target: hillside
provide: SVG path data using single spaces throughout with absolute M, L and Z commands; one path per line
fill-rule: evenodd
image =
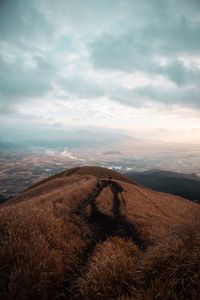
M 118 180 L 132 184 L 137 184 L 137 183 L 130 179 L 125 175 L 123 175 L 115 171 L 105 168 L 97 166 L 86 166 L 84 167 L 75 167 L 71 169 L 67 169 L 67 170 L 54 175 L 50 177 L 46 178 L 30 187 L 29 189 L 35 188 L 36 187 L 42 184 L 50 181 L 57 178 L 61 178 L 71 176 L 72 174 L 75 175 L 92 175 L 100 179 L 103 178 L 107 178 L 111 175 L 112 179 Z
M 149 188 L 153 189 L 157 191 L 168 193 L 180 196 L 191 200 L 195 200 L 196 202 L 200 202 L 200 179 L 197 175 L 193 174 L 185 174 L 173 172 L 156 170 L 149 170 L 151 171 L 137 172 L 129 172 L 125 175 L 131 180 L 133 180 L 142 185 Z
M 39 183 L 17 197 L 0 206 L 0 299 L 116 299 L 120 300 L 143 299 L 197 299 L 200 291 L 200 237 L 199 233 L 200 225 L 200 208 L 199 204 L 188 201 L 180 197 L 153 191 L 136 184 L 122 175 L 103 168 L 95 167 L 85 167 L 68 170 Z M 112 175 L 112 180 L 107 179 Z

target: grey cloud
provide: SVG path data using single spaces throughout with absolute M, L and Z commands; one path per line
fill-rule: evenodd
M 67 92 L 77 96 L 77 97 L 81 99 L 83 98 L 88 99 L 92 98 L 94 99 L 105 95 L 106 91 L 105 92 L 105 87 L 99 83 L 93 80 L 92 80 L 78 76 L 74 77 L 70 77 L 62 78 L 59 81 L 59 83 L 63 89 Z
M 180 107 L 190 107 L 196 109 L 200 109 L 200 87 L 189 86 L 184 88 L 182 87 L 172 87 L 167 89 L 165 88 L 148 85 L 135 89 L 129 89 L 122 87 L 116 88 L 113 92 L 109 93 L 109 98 L 113 100 L 117 101 L 123 105 L 126 105 L 134 107 L 144 107 L 158 103 L 170 106 L 174 105 L 178 105 Z
M 106 70 L 120 70 L 126 72 L 136 71 L 140 70 L 149 74 L 153 73 L 162 75 L 167 77 L 178 85 L 184 85 L 195 79 L 196 82 L 200 79 L 199 70 L 191 71 L 187 69 L 178 61 L 178 57 L 182 55 L 198 55 L 200 50 L 200 19 L 195 21 L 195 11 L 190 11 L 188 6 L 184 0 L 181 9 L 178 2 L 174 1 L 167 1 L 168 5 L 160 0 L 158 5 L 158 0 L 144 3 L 143 11 L 147 14 L 149 10 L 149 17 L 144 22 L 143 18 L 136 24 L 133 17 L 132 22 L 132 26 L 124 32 L 104 33 L 90 44 L 90 53 L 92 62 L 94 67 Z M 160 65 L 155 59 L 160 56 L 164 56 L 170 61 L 170 65 L 164 66 Z M 187 14 L 189 10 L 191 14 Z M 196 0 L 194 3 L 197 6 Z
M 4 101 L 0 98 L 0 116 L 5 116 L 10 115 L 16 113 L 16 110 L 11 103 L 8 103 Z
M 192 83 L 197 82 L 199 74 L 200 73 L 195 70 L 188 73 L 186 71 L 180 74 L 180 77 L 176 77 L 177 86 L 172 86 L 167 88 L 163 88 L 158 86 L 149 85 L 131 89 L 123 86 L 117 85 L 117 83 L 112 82 L 111 84 L 109 83 L 100 84 L 93 79 L 88 80 L 88 79 L 81 77 L 61 78 L 63 79 L 58 82 L 62 83 L 62 87 L 71 97 L 75 96 L 79 99 L 90 99 L 96 102 L 99 97 L 109 98 L 108 99 L 119 102 L 121 104 L 139 108 L 144 107 L 150 103 L 162 103 L 166 105 L 172 105 L 176 104 L 183 107 L 183 106 L 187 107 L 200 108 L 200 87 L 191 84 L 187 86 L 183 86 L 184 82 Z M 167 76 L 173 76 L 173 72 L 176 72 L 176 63 L 175 66 L 170 66 L 171 70 L 163 69 L 162 72 L 168 72 Z M 177 67 L 178 68 L 183 66 L 181 65 Z
M 20 97 L 22 98 L 27 97 L 31 97 L 40 95 L 50 90 L 51 88 L 51 75 L 55 72 L 55 68 L 51 64 L 46 62 L 42 57 L 37 57 L 35 61 L 36 61 L 36 67 L 26 67 L 21 60 L 14 62 L 6 62 L 2 59 L 0 59 L 0 95 L 4 97 L 9 99 L 14 98 L 16 99 Z
M 184 67 L 182 63 L 177 61 L 175 61 L 164 67 L 159 67 L 158 73 L 159 72 L 167 77 L 178 85 L 184 85 L 188 83 L 196 77 L 196 76 L 200 78 L 200 71 L 196 70 L 188 70 Z M 191 76 L 192 75 L 194 76 Z
M 163 89 L 161 88 L 149 86 L 145 86 L 137 89 L 133 91 L 133 96 L 137 97 L 137 96 L 141 97 L 147 102 L 153 102 L 151 103 L 159 102 L 164 104 L 171 105 L 177 104 L 183 107 L 185 106 L 187 107 L 200 108 L 200 90 L 199 88 L 189 87 L 184 89 L 182 88 Z M 131 100 L 130 103 L 128 104 L 131 104 Z
M 200 32 L 200 24 L 193 29 L 181 30 L 183 32 L 174 32 L 173 26 L 164 30 L 167 32 L 162 32 L 162 29 L 158 29 L 151 26 L 148 28 L 130 32 L 119 36 L 114 36 L 106 34 L 103 35 L 90 45 L 91 56 L 94 66 L 106 69 L 113 69 L 127 71 L 139 70 L 150 71 L 155 68 L 155 57 L 161 55 L 166 55 L 167 58 L 175 60 L 177 54 L 194 54 L 199 53 L 200 47 L 200 42 L 199 38 Z M 158 72 L 159 68 L 157 68 Z
M 40 6 L 38 1 L 24 0 L 2 0 L 0 3 L 0 83 L 0 90 L 1 114 L 6 113 L 13 113 L 15 110 L 15 104 L 30 98 L 43 96 L 43 95 L 51 90 L 53 81 L 53 78 L 56 74 L 56 67 L 52 60 L 52 58 L 44 47 L 47 43 L 51 41 L 53 36 L 53 31 L 51 25 L 47 22 L 45 17 L 40 11 Z M 30 60 L 34 64 L 30 66 Z
M 170 0 L 166 1 L 154 0 L 124 0 L 106 0 L 98 1 L 88 0 L 60 1 L 46 0 L 0 0 L 0 45 L 6 45 L 12 55 L 12 60 L 6 59 L 6 50 L 4 55 L 0 52 L 0 89 L 1 113 L 12 113 L 16 102 L 36 97 L 41 97 L 53 89 L 54 85 L 58 86 L 68 93 L 75 96 L 79 99 L 90 99 L 94 101 L 103 96 L 121 103 L 125 105 L 142 106 L 148 101 L 157 102 L 168 104 L 176 103 L 180 105 L 199 107 L 199 94 L 200 70 L 196 67 L 188 68 L 178 60 L 178 56 L 183 54 L 190 55 L 196 55 L 200 53 L 200 20 L 199 16 L 200 8 L 200 1 L 196 0 L 186 1 Z M 134 71 L 141 71 L 150 75 L 161 75 L 176 83 L 177 87 L 167 91 L 148 86 L 137 90 L 131 90 L 117 85 L 110 75 L 110 82 L 101 83 L 87 76 L 87 70 L 91 63 L 95 71 L 102 69 L 108 72 L 115 70 L 130 73 Z M 70 53 L 79 57 L 73 61 L 72 73 L 66 77 L 62 74 L 67 74 L 68 66 L 64 56 Z M 162 66 L 155 60 L 160 56 L 164 56 L 169 60 L 169 64 Z M 34 66 L 26 64 L 27 57 L 33 62 Z M 84 76 L 82 67 L 87 68 Z
M 65 27 L 68 32 L 82 36 L 84 35 L 84 38 L 89 39 L 97 34 L 102 31 L 107 29 L 108 31 L 112 30 L 114 23 L 114 27 L 121 18 L 121 0 L 103 0 L 99 1 L 89 0 L 75 0 L 71 1 L 61 0 L 57 1 L 51 0 L 42 0 L 44 1 L 39 1 L 41 10 L 46 16 L 50 24 L 54 27 L 56 22 L 57 29 L 62 31 L 62 28 Z
M 178 86 L 163 88 L 162 87 L 149 85 L 134 89 L 127 88 L 123 86 L 118 85 L 114 82 L 105 84 L 100 84 L 94 80 L 90 79 L 90 80 L 80 77 L 66 78 L 62 80 L 62 87 L 72 96 L 76 95 L 78 99 L 92 99 L 93 101 L 97 101 L 98 97 L 103 97 L 121 103 L 122 105 L 126 105 L 134 107 L 144 107 L 148 104 L 158 103 L 162 103 L 166 105 L 172 105 L 176 104 L 180 106 L 191 107 L 196 108 L 200 108 L 200 87 L 194 85 L 182 86 L 183 82 L 187 81 L 192 83 L 192 74 L 187 74 L 182 73 L 179 79 Z M 175 70 L 171 71 L 170 76 L 172 76 L 174 71 L 176 72 L 176 67 L 174 67 Z M 196 76 L 194 71 L 193 77 Z
M 200 70 L 197 66 L 186 67 L 181 61 L 175 60 L 173 61 L 172 61 L 168 64 L 163 66 L 154 64 L 151 67 L 147 72 L 149 72 L 153 74 L 157 74 L 162 75 L 166 77 L 177 85 L 180 86 L 188 85 L 192 84 L 195 85 L 199 85 L 200 79 Z
M 28 47 L 31 43 L 33 47 L 35 43 L 43 42 L 41 40 L 51 40 L 53 34 L 53 30 L 50 24 L 46 20 L 45 16 L 40 11 L 40 2 L 36 1 L 26 0 L 14 0 L 16 1 L 8 0 L 0 0 L 0 39 L 15 45 L 17 44 L 23 47 Z

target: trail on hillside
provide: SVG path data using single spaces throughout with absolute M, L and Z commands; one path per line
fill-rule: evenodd
M 118 182 L 114 181 L 106 180 L 98 180 L 96 186 L 92 192 L 76 207 L 75 213 L 79 215 L 86 223 L 90 229 L 92 233 L 90 240 L 82 256 L 81 262 L 79 269 L 78 275 L 77 273 L 77 278 L 83 274 L 86 271 L 89 260 L 92 255 L 97 244 L 101 243 L 112 237 L 116 237 L 117 236 L 126 239 L 131 239 L 138 247 L 142 252 L 146 251 L 148 246 L 147 242 L 143 239 L 136 225 L 128 221 L 126 217 L 121 214 L 121 200 L 125 203 L 122 193 L 124 190 L 122 186 Z M 113 195 L 113 203 L 112 210 L 113 216 L 105 215 L 98 207 L 96 201 L 98 197 L 106 187 L 109 187 Z M 76 284 L 70 287 L 66 287 L 70 294 L 69 297 L 76 294 Z M 91 205 L 91 210 L 88 216 L 87 209 L 88 205 Z M 75 278 L 74 283 L 77 282 Z
M 76 212 L 87 224 L 92 232 L 92 236 L 85 255 L 85 260 L 91 256 L 93 250 L 97 243 L 101 243 L 111 237 L 118 236 L 127 239 L 131 239 L 138 247 L 141 251 L 145 251 L 147 248 L 147 243 L 142 237 L 136 225 L 128 221 L 126 217 L 121 214 L 121 201 L 119 198 L 119 193 L 123 200 L 123 195 L 121 194 L 123 191 L 123 187 L 119 183 L 115 181 L 105 180 L 98 180 L 95 188 L 90 195 L 83 200 L 77 207 Z M 113 206 L 112 208 L 113 216 L 107 215 L 100 211 L 96 203 L 96 200 L 103 190 L 108 187 L 109 187 L 112 192 L 113 196 Z M 91 211 L 89 217 L 86 213 L 86 209 L 89 203 L 91 207 Z

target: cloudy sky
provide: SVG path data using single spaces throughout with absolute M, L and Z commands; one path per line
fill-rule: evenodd
M 67 131 L 89 129 L 98 132 L 124 132 L 137 137 L 180 142 L 198 142 L 200 135 L 200 0 L 194 0 L 56 0 L 0 0 L 0 105 L 1 139 L 40 138 L 64 138 Z

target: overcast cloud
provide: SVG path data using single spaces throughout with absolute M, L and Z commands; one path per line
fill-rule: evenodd
M 12 126 L 16 135 L 29 119 L 31 130 L 25 134 L 24 139 L 34 131 L 34 136 L 45 127 L 45 137 L 47 128 L 57 131 L 58 124 L 62 132 L 71 128 L 89 127 L 99 128 L 122 129 L 140 135 L 150 129 L 156 138 L 161 138 L 162 129 L 174 131 L 169 124 L 169 120 L 177 120 L 172 124 L 182 130 L 190 131 L 195 141 L 199 131 L 200 99 L 200 0 L 164 0 L 57 0 L 0 0 L 0 115 L 3 131 L 0 137 L 5 138 L 6 134 L 12 138 L 10 134 Z

